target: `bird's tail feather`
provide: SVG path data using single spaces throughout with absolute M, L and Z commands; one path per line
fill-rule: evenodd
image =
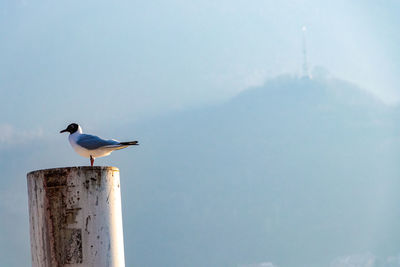
M 133 145 L 139 145 L 138 141 L 131 141 L 127 142 L 120 142 L 120 145 L 124 145 L 128 146 Z

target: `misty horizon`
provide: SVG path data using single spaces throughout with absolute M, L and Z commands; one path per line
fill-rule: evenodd
M 33 170 L 69 166 L 88 166 L 88 160 L 74 153 L 65 135 L 58 134 L 68 123 L 78 122 L 86 133 L 122 140 L 139 140 L 140 146 L 96 159 L 95 165 L 116 166 L 120 169 L 126 266 L 146 267 L 222 267 L 391 267 L 400 266 L 400 216 L 398 192 L 400 172 L 400 117 L 398 13 L 400 6 L 396 1 L 304 1 L 216 1 L 189 2 L 175 1 L 135 2 L 77 1 L 61 2 L 20 0 L 0 3 L 0 56 L 0 170 L 2 174 L 0 192 L 1 266 L 29 266 L 31 261 L 26 183 L 26 174 Z

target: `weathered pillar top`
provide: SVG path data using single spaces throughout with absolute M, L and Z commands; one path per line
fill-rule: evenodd
M 99 172 L 104 171 L 110 171 L 119 172 L 119 170 L 117 167 L 111 166 L 75 166 L 73 167 L 67 167 L 53 168 L 36 170 L 32 171 L 27 174 L 29 176 L 34 175 L 38 173 L 53 174 L 62 174 L 67 175 L 69 172 L 80 171 L 86 172 L 91 171 Z

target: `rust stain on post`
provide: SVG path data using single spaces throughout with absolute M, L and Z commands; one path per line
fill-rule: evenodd
M 31 236 L 32 266 L 56 267 L 67 266 L 124 266 L 124 258 L 122 228 L 122 220 L 119 181 L 119 170 L 114 167 L 70 167 L 35 171 L 27 174 Z

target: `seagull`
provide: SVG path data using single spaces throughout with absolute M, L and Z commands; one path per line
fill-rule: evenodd
M 138 141 L 122 142 L 113 139 L 109 140 L 105 140 L 97 136 L 82 133 L 82 127 L 75 123 L 71 123 L 68 127 L 59 133 L 70 132 L 69 141 L 74 150 L 80 155 L 84 157 L 90 158 L 91 166 L 93 166 L 95 158 L 107 156 L 112 152 L 116 150 L 122 149 L 132 145 L 139 145 Z

